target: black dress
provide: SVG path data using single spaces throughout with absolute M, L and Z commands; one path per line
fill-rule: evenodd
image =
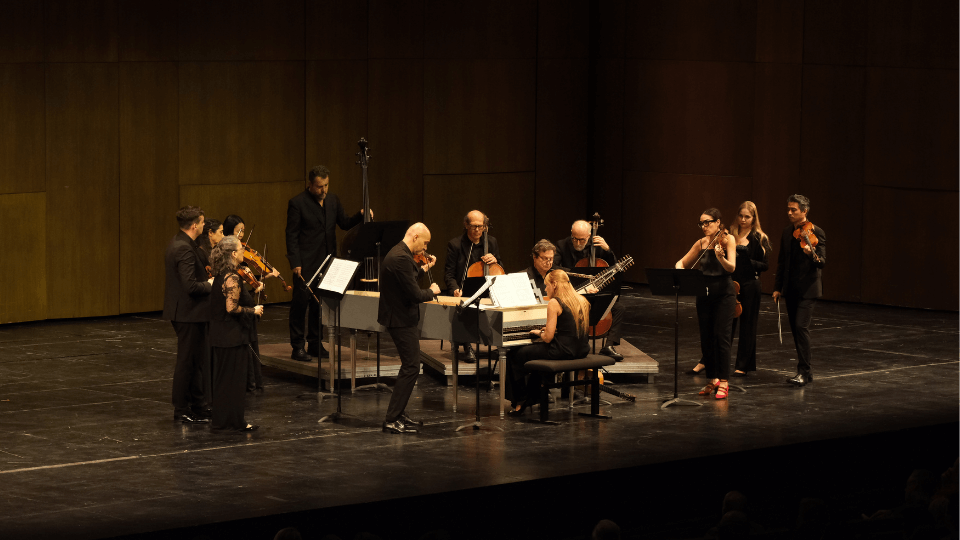
M 735 313 L 735 292 L 730 274 L 723 268 L 713 249 L 709 249 L 703 256 L 700 263 L 707 287 L 707 295 L 697 297 L 696 304 L 701 342 L 701 348 L 706 376 L 711 379 L 728 379 L 729 375 L 732 325 Z
M 736 335 L 739 326 L 739 339 L 735 365 L 735 369 L 744 372 L 756 370 L 756 350 L 757 328 L 760 307 L 761 291 L 760 274 L 768 269 L 768 256 L 761 244 L 759 233 L 752 231 L 747 235 L 748 246 L 737 245 L 737 266 L 731 278 L 740 285 L 739 297 L 742 307 L 742 315 L 734 321 L 731 336 Z
M 577 327 L 576 320 L 571 310 L 558 300 L 562 311 L 558 316 L 554 337 L 550 343 L 540 342 L 509 350 L 507 360 L 509 372 L 511 376 L 508 380 L 510 398 L 513 403 L 522 403 L 530 404 L 536 402 L 537 396 L 535 392 L 531 395 L 527 388 L 540 388 L 540 372 L 529 373 L 529 381 L 524 381 L 527 373 L 524 369 L 524 364 L 529 361 L 539 359 L 560 360 L 585 358 L 589 352 L 588 334 L 584 332 L 581 336 Z
M 242 285 L 239 276 L 231 271 L 215 277 L 210 298 L 211 317 L 209 338 L 213 354 L 213 408 L 212 429 L 244 429 L 247 425 L 244 415 L 244 402 L 246 391 L 248 365 L 252 354 L 250 344 L 256 341 L 254 320 L 256 316 L 253 309 L 254 301 L 252 297 Z

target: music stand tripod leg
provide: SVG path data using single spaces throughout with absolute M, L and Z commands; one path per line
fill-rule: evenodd
M 678 391 L 679 361 L 678 363 L 679 351 L 679 285 L 675 285 L 676 294 L 675 311 L 675 369 L 674 394 L 673 398 L 667 400 L 661 405 L 660 409 L 665 409 L 671 405 L 686 406 L 702 406 L 701 403 L 696 402 L 679 398 Z
M 358 386 L 354 388 L 354 392 L 364 390 L 368 390 L 392 392 L 392 389 L 385 384 L 380 382 L 380 365 L 381 360 L 380 355 L 380 333 L 376 332 L 377 339 L 376 360 L 376 370 L 375 383 Z M 369 333 L 367 333 L 368 339 L 369 341 Z

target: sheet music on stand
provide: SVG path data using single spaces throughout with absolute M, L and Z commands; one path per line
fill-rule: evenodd
M 500 276 L 497 276 L 496 282 L 491 285 L 490 290 L 490 297 L 495 307 L 506 308 L 524 306 L 530 306 L 539 304 L 531 286 L 530 280 L 526 272 L 519 272 Z
M 322 280 L 319 285 L 319 289 L 333 292 L 342 295 L 344 294 L 352 279 L 360 263 L 356 261 L 338 258 L 334 258 L 330 264 Z

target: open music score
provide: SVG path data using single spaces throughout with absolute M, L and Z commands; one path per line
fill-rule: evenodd
M 319 286 L 320 289 L 326 290 L 340 294 L 344 294 L 352 279 L 360 262 L 344 259 L 334 258 L 327 270 Z
M 500 276 L 496 276 L 496 280 L 490 288 L 490 295 L 496 307 L 503 308 L 509 308 L 525 306 L 531 306 L 539 304 L 534 294 L 529 277 L 525 272 L 519 272 Z M 488 280 L 492 278 L 487 277 Z

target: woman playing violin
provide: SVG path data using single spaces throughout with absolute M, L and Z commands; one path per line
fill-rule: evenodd
M 759 315 L 761 291 L 760 274 L 768 269 L 768 256 L 772 249 L 768 237 L 761 229 L 756 205 L 750 201 L 745 201 L 739 207 L 736 221 L 729 231 L 736 238 L 737 266 L 731 278 L 741 286 L 739 295 L 743 310 L 741 316 L 734 321 L 732 333 L 736 334 L 739 325 L 739 339 L 733 377 L 744 377 L 748 371 L 756 371 L 756 351 L 757 323 Z
M 213 219 L 205 220 L 203 231 L 196 241 L 200 249 L 207 258 L 207 265 L 209 265 L 210 257 L 212 250 L 224 236 L 223 231 L 223 226 L 220 221 Z
M 698 296 L 696 302 L 701 342 L 702 359 L 709 382 L 699 393 L 706 396 L 716 391 L 716 399 L 727 399 L 729 387 L 728 383 L 732 326 L 735 315 L 736 293 L 730 275 L 736 270 L 736 239 L 723 228 L 721 212 L 714 207 L 703 211 L 698 224 L 705 236 L 694 243 L 686 255 L 675 264 L 678 269 L 691 268 L 698 263 L 706 281 L 708 294 L 704 296 Z
M 590 303 L 573 289 L 567 273 L 562 270 L 554 270 L 545 275 L 545 294 L 551 298 L 547 307 L 547 322 L 545 327 L 530 331 L 531 338 L 543 340 L 540 342 L 509 350 L 507 362 L 509 377 L 507 389 L 510 393 L 513 409 L 507 413 L 511 416 L 522 416 L 526 408 L 537 401 L 537 391 L 530 392 L 528 388 L 540 388 L 540 373 L 534 372 L 529 374 L 529 382 L 525 381 L 524 363 L 536 359 L 566 360 L 584 358 L 589 353 L 588 332 Z
M 247 371 L 248 382 L 247 383 L 247 393 L 263 392 L 262 366 L 259 357 L 259 349 L 258 340 L 255 339 L 251 345 L 255 354 L 250 356 L 250 365 Z M 237 215 L 230 214 L 224 219 L 223 226 L 224 234 L 229 234 L 241 241 L 241 260 L 240 265 L 248 274 L 253 275 L 252 271 L 243 263 L 242 255 L 243 249 L 242 240 L 245 233 L 245 224 L 243 218 Z M 275 269 L 274 272 L 263 276 L 259 279 L 264 280 L 270 277 L 276 277 L 280 275 Z M 258 321 L 255 319 L 253 322 L 254 327 L 252 336 L 256 337 L 258 334 L 256 326 Z M 262 291 L 262 282 L 260 288 L 252 291 L 254 293 Z M 250 289 L 254 289 L 253 284 Z
M 256 305 L 253 297 L 241 284 L 241 280 L 237 273 L 237 268 L 242 261 L 242 247 L 239 239 L 233 236 L 227 236 L 211 251 L 213 269 L 215 276 L 210 297 L 210 322 L 209 339 L 213 353 L 212 372 L 213 409 L 212 428 L 217 429 L 231 429 L 243 431 L 252 431 L 258 428 L 246 422 L 244 416 L 244 403 L 249 359 L 253 354 L 252 344 L 257 341 L 255 319 L 263 314 L 263 305 Z

